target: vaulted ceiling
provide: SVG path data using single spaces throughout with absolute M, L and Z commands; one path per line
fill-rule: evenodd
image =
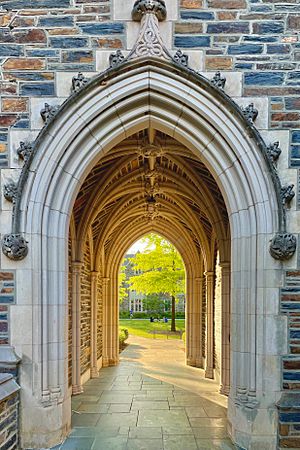
M 104 246 L 106 251 L 115 243 L 116 237 L 126 233 L 126 229 L 135 223 L 138 228 L 150 222 L 155 230 L 155 223 L 161 223 L 172 232 L 172 227 L 176 224 L 183 232 L 187 232 L 199 249 L 204 238 L 209 241 L 214 235 L 224 240 L 228 230 L 228 216 L 222 195 L 215 180 L 201 161 L 188 149 L 174 139 L 159 132 L 149 133 L 149 129 L 128 138 L 104 156 L 88 175 L 79 193 L 74 206 L 74 219 L 78 236 L 90 227 L 95 247 Z

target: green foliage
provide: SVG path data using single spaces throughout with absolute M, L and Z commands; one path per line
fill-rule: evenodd
M 130 312 L 128 311 L 120 311 L 119 314 L 119 318 L 125 319 L 129 319 L 130 317 Z
M 180 294 L 185 293 L 185 271 L 183 262 L 180 255 L 173 245 L 163 238 L 155 234 L 150 234 L 143 239 L 147 244 L 145 249 L 142 253 L 138 253 L 130 260 L 136 271 L 141 271 L 141 273 L 135 276 L 130 278 L 130 288 L 142 294 L 167 294 L 176 297 Z
M 126 277 L 124 261 L 123 260 L 119 274 L 119 302 L 121 303 L 128 298 L 128 288 L 126 282 Z
M 122 349 L 124 345 L 126 340 L 128 339 L 129 335 L 128 329 L 124 328 L 120 328 L 122 329 L 119 329 L 119 345 L 120 349 Z
M 156 294 L 148 294 L 143 300 L 143 304 L 145 311 L 146 309 L 148 313 L 157 313 L 163 315 L 165 310 L 165 303 L 164 299 L 162 299 L 160 295 Z

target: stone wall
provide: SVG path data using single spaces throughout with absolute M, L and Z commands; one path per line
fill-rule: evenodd
M 13 380 L 11 375 L 1 374 L 0 377 L 0 448 L 3 450 L 11 450 L 19 448 L 19 432 L 18 428 L 19 414 L 19 387 L 15 381 Z
M 89 241 L 87 240 L 84 253 L 84 259 L 82 268 L 81 283 L 81 374 L 83 374 L 90 369 L 91 345 L 91 261 L 90 248 Z

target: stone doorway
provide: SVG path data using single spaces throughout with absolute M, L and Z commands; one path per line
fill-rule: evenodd
M 216 260 L 225 283 L 221 291 L 230 306 L 223 313 L 231 316 L 230 358 L 225 358 L 223 366 L 230 361 L 229 423 L 232 439 L 246 446 L 277 441 L 277 430 L 272 418 L 276 411 L 275 398 L 281 382 L 280 371 L 270 371 L 270 367 L 280 367 L 281 343 L 267 336 L 280 336 L 281 320 L 276 314 L 268 315 L 268 300 L 280 297 L 275 275 L 280 269 L 269 253 L 269 242 L 282 226 L 282 205 L 261 138 L 237 107 L 219 90 L 197 74 L 170 62 L 148 57 L 126 62 L 121 67 L 98 76 L 67 102 L 42 131 L 20 181 L 23 191 L 15 207 L 13 231 L 25 234 L 30 253 L 16 268 L 18 277 L 26 276 L 28 288 L 36 302 L 32 308 L 32 345 L 35 350 L 30 361 L 23 366 L 22 432 L 25 447 L 45 447 L 59 442 L 69 432 L 71 415 L 71 394 L 80 392 L 83 375 L 94 376 L 98 361 L 104 366 L 118 364 L 117 339 L 117 300 L 115 279 L 122 256 L 133 241 L 147 232 L 154 230 L 176 244 L 187 266 L 190 299 L 200 299 L 202 289 L 206 288 L 206 326 L 210 333 L 203 339 L 194 319 L 200 324 L 200 303 L 190 301 L 190 334 L 187 340 L 187 362 L 194 366 L 204 365 L 208 377 L 212 377 L 214 368 L 213 345 L 214 340 L 212 303 L 215 284 Z M 91 335 L 86 335 L 86 346 L 81 356 L 80 309 L 83 301 L 88 303 L 87 295 L 81 300 L 81 276 L 86 290 L 91 292 L 93 308 L 85 323 L 90 321 Z M 103 311 L 96 310 L 95 302 L 99 292 L 103 300 Z M 21 315 L 16 317 L 15 328 L 22 329 Z M 67 326 L 72 330 L 72 346 L 68 341 Z M 26 374 L 34 368 L 34 383 Z M 221 348 L 222 356 L 229 352 L 228 339 L 226 348 Z M 205 361 L 199 343 L 205 342 Z M 87 255 L 92 255 L 93 265 L 88 266 Z M 97 352 L 103 339 L 102 356 Z M 223 334 L 229 336 L 228 321 Z M 81 274 L 84 261 L 88 269 Z M 72 324 L 68 319 L 72 309 Z M 255 408 L 256 414 L 248 414 Z M 260 427 L 263 422 L 264 435 Z

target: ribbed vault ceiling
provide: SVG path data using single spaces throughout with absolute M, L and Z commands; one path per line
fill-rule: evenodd
M 213 177 L 204 165 L 193 155 L 191 151 L 170 137 L 158 132 L 153 134 L 146 130 L 125 140 L 103 157 L 90 173 L 83 184 L 74 205 L 74 216 L 77 232 L 81 233 L 90 226 L 96 247 L 103 246 L 107 252 L 119 236 L 135 223 L 137 227 L 142 227 L 145 222 L 152 222 L 155 229 L 155 222 L 163 223 L 171 230 L 175 223 L 183 230 L 187 232 L 199 249 L 204 235 L 209 242 L 213 233 L 221 239 L 225 239 L 228 226 L 228 216 L 222 195 Z

